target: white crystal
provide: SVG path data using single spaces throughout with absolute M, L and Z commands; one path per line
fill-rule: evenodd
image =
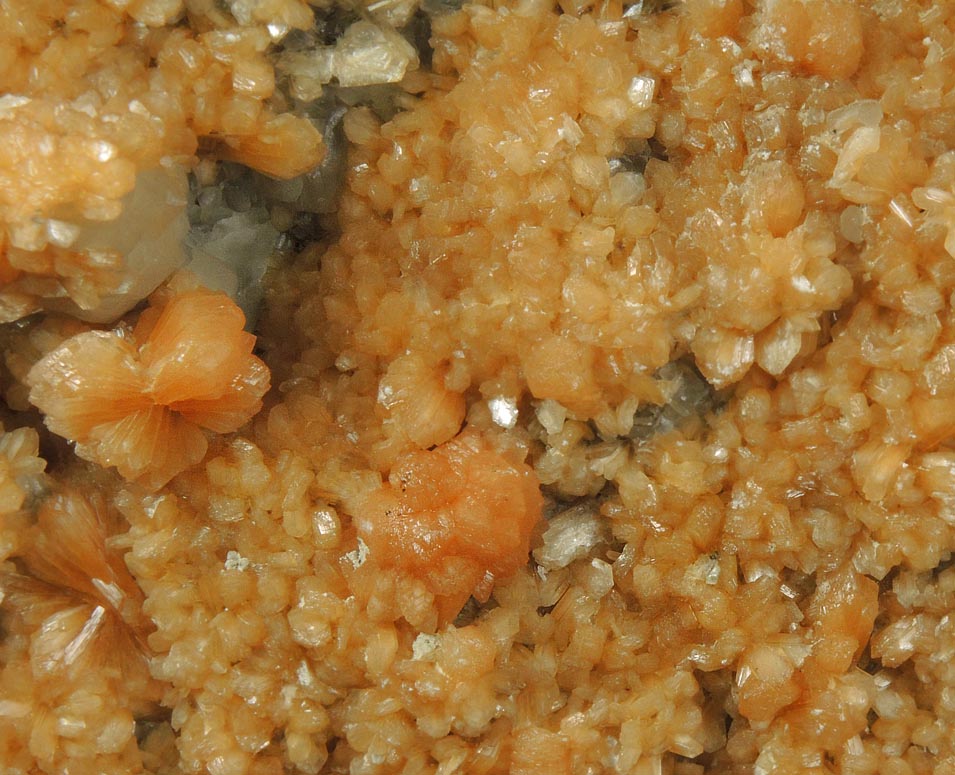
M 840 153 L 828 186 L 834 188 L 842 187 L 854 179 L 866 158 L 878 153 L 881 143 L 881 131 L 876 127 L 864 126 L 853 131 Z
M 15 718 L 23 718 L 29 715 L 32 710 L 31 704 L 12 700 L 0 700 L 0 717 Z
M 357 547 L 354 551 L 347 552 L 344 556 L 352 565 L 356 569 L 362 566 L 365 562 L 369 554 L 369 548 L 361 538 L 358 538 L 357 543 Z
M 850 205 L 845 208 L 840 216 L 840 232 L 848 241 L 857 244 L 861 243 L 864 238 L 863 230 L 866 220 L 866 215 L 864 209 L 856 205 Z
M 129 111 L 134 114 L 146 117 L 150 117 L 152 114 L 141 101 L 135 99 L 129 102 L 128 107 Z
M 300 685 L 306 688 L 312 686 L 315 682 L 315 678 L 308 664 L 305 660 L 302 660 L 297 668 L 296 673 L 297 678 Z
M 367 6 L 367 10 L 373 15 L 375 19 L 396 29 L 402 28 L 408 24 L 420 4 L 415 0 L 375 0 Z
M 48 240 L 44 220 L 37 218 L 25 222 L 10 224 L 7 230 L 11 246 L 28 251 L 39 251 L 46 247 Z
M 598 544 L 609 539 L 609 532 L 607 526 L 600 518 L 598 513 L 593 505 L 583 504 L 569 508 L 551 519 L 542 537 L 543 545 L 533 551 L 534 559 L 545 569 L 552 570 L 565 567 L 575 560 L 584 557 Z
M 114 582 L 107 582 L 98 578 L 93 578 L 91 581 L 93 585 L 108 602 L 117 610 L 121 610 L 126 596 L 122 589 Z
M 892 199 L 889 204 L 889 210 L 901 220 L 909 227 L 913 227 L 913 219 L 900 196 L 897 196 Z
M 719 562 L 714 559 L 710 559 L 705 573 L 704 580 L 707 585 L 716 585 L 719 581 L 721 573 Z
M 402 80 L 409 69 L 415 69 L 418 64 L 417 54 L 413 46 L 393 29 L 379 26 L 369 21 L 358 21 L 350 26 L 338 41 L 335 49 L 334 62 L 335 74 L 341 86 L 349 87 L 385 83 L 396 83 Z
M 567 411 L 562 405 L 557 402 L 550 399 L 545 399 L 538 404 L 535 410 L 536 417 L 543 427 L 546 432 L 552 434 L 560 432 L 566 419 Z
M 115 145 L 106 141 L 98 140 L 93 142 L 91 147 L 95 158 L 99 161 L 105 163 L 116 157 L 117 149 Z
M 98 632 L 106 614 L 105 608 L 97 605 L 87 619 L 80 631 L 63 650 L 63 660 L 66 665 L 71 665 L 87 647 Z
M 234 570 L 243 571 L 247 570 L 250 565 L 250 560 L 242 556 L 238 551 L 230 550 L 227 554 L 224 566 L 226 570 Z
M 8 118 L 17 109 L 28 104 L 32 101 L 31 98 L 21 95 L 7 94 L 0 97 L 0 118 Z
M 792 277 L 791 284 L 797 290 L 806 293 L 814 292 L 814 284 L 804 275 L 797 275 Z
M 336 359 L 334 364 L 336 369 L 341 372 L 344 373 L 352 371 L 357 367 L 357 361 L 353 356 L 347 353 L 341 353 Z
M 598 599 L 606 595 L 614 587 L 613 567 L 610 563 L 598 558 L 594 558 L 591 562 L 591 566 L 594 572 L 589 584 L 589 591 Z
M 568 143 L 571 147 L 576 148 L 583 139 L 584 134 L 578 123 L 568 114 L 564 113 L 561 119 L 561 125 L 557 133 L 559 138 Z
M 283 23 L 273 22 L 267 25 L 267 29 L 271 38 L 274 40 L 278 40 L 285 36 L 289 30 L 289 26 Z
M 313 101 L 322 95 L 323 86 L 331 81 L 334 75 L 334 48 L 325 46 L 319 46 L 314 49 L 306 52 L 287 52 L 280 57 L 278 67 L 290 75 L 292 87 L 292 91 L 295 97 L 304 101 Z
M 46 222 L 47 236 L 50 242 L 62 248 L 68 248 L 73 244 L 80 234 L 81 230 L 80 226 L 76 224 L 59 220 L 51 219 Z
M 751 87 L 755 86 L 754 67 L 758 65 L 758 62 L 751 60 L 745 60 L 733 68 L 734 79 L 740 88 Z
M 771 566 L 760 563 L 753 563 L 745 568 L 743 574 L 747 583 L 752 583 L 764 577 L 776 578 L 778 574 Z
M 512 398 L 500 397 L 496 397 L 488 400 L 488 405 L 493 421 L 502 428 L 511 429 L 515 427 L 518 415 L 518 410 L 516 401 Z
M 386 408 L 391 406 L 394 393 L 393 388 L 383 381 L 379 386 L 377 397 L 377 402 Z
M 640 109 L 648 109 L 652 104 L 656 89 L 656 82 L 655 78 L 648 76 L 637 76 L 632 79 L 628 88 L 628 97 L 631 103 L 636 107 Z
M 862 127 L 877 128 L 881 123 L 884 115 L 881 103 L 877 100 L 859 100 L 834 110 L 829 113 L 826 120 L 828 127 L 839 134 L 854 127 Z
M 422 660 L 432 655 L 436 650 L 440 642 L 439 637 L 433 634 L 421 633 L 415 638 L 412 644 L 412 659 L 417 660 Z

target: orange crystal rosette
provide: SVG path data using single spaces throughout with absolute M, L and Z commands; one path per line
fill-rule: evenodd
M 83 332 L 67 340 L 35 365 L 28 376 L 31 400 L 46 416 L 45 422 L 52 431 L 75 442 L 78 455 L 105 467 L 114 466 L 123 477 L 156 489 L 204 457 L 208 445 L 205 430 L 223 434 L 240 428 L 257 412 L 271 379 L 267 366 L 252 353 L 255 337 L 243 330 L 245 320 L 242 312 L 226 295 L 198 289 L 175 297 L 163 306 L 147 308 L 130 334 L 124 330 Z

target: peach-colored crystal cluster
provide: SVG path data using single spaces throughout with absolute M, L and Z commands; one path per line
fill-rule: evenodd
M 50 316 L 4 330 L 4 435 L 0 436 L 0 771 L 14 775 L 121 773 L 243 775 L 515 773 L 519 775 L 893 774 L 955 773 L 955 7 L 931 0 L 684 0 L 678 3 L 517 0 L 433 13 L 430 66 L 401 82 L 403 110 L 384 120 L 370 107 L 350 107 L 344 118 L 349 167 L 334 239 L 308 248 L 270 274 L 256 352 L 231 301 L 173 282 L 143 311 L 105 329 Z M 155 121 L 131 111 L 104 136 L 129 163 L 195 153 L 197 136 L 218 136 L 227 156 L 269 172 L 287 117 L 259 91 L 241 96 L 262 50 L 255 41 L 285 11 L 294 27 L 303 3 L 186 2 L 185 24 L 160 28 L 183 4 L 150 0 L 125 4 L 2 5 L 0 27 L 0 83 L 47 82 L 30 104 L 0 103 L 0 124 L 25 110 L 70 161 L 55 187 L 36 187 L 34 165 L 0 192 L 0 216 L 12 225 L 39 197 L 96 209 L 123 189 L 71 144 L 105 130 L 61 75 L 81 53 L 105 100 L 131 87 Z M 216 22 L 226 6 L 249 26 L 228 39 L 257 53 L 230 59 Z M 141 451 L 153 416 L 182 430 L 163 438 L 185 446 Z M 19 169 L 18 148 L 0 143 L 0 171 Z M 127 19 L 109 38 L 97 20 Z

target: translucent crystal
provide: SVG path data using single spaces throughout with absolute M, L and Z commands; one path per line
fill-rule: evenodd
M 659 433 L 664 433 L 680 426 L 688 419 L 705 415 L 713 407 L 714 391 L 691 362 L 681 360 L 669 363 L 657 370 L 656 377 L 660 380 L 665 396 L 665 403 L 660 406 L 645 406 L 635 415 L 630 437 L 636 439 L 643 439 Z
M 186 257 L 181 243 L 188 229 L 186 210 L 187 183 L 185 171 L 179 166 L 165 168 L 161 167 L 140 173 L 133 191 L 123 199 L 122 212 L 116 220 L 102 222 L 84 221 L 68 225 L 79 230 L 75 238 L 67 225 L 52 227 L 48 224 L 45 231 L 53 242 L 70 241 L 72 250 L 94 256 L 98 253 L 120 254 L 124 261 L 121 281 L 111 294 L 102 297 L 95 307 L 81 308 L 69 298 L 44 299 L 43 305 L 46 309 L 73 315 L 90 322 L 108 322 L 116 319 L 148 295 L 183 263 Z
M 839 220 L 841 234 L 849 241 L 857 244 L 862 242 L 863 238 L 863 229 L 866 218 L 864 209 L 854 205 L 850 205 L 843 210 Z
M 190 256 L 187 268 L 198 276 L 207 287 L 227 293 L 239 304 L 251 326 L 255 323 L 263 292 L 261 280 L 278 243 L 279 234 L 271 224 L 268 212 L 263 208 L 254 208 L 246 212 L 235 213 L 215 223 L 211 228 L 192 228 L 186 241 Z
M 318 99 L 322 94 L 323 86 L 331 81 L 334 74 L 334 48 L 319 46 L 309 51 L 293 51 L 284 53 L 279 59 L 277 65 L 279 69 L 287 73 L 290 77 L 292 95 L 306 103 Z
M 565 567 L 575 560 L 584 557 L 598 544 L 609 539 L 609 529 L 605 522 L 601 520 L 594 503 L 585 503 L 566 510 L 551 519 L 543 535 L 543 545 L 535 550 L 533 554 L 539 565 L 548 570 L 552 570 Z
M 878 127 L 883 120 L 883 110 L 881 104 L 878 100 L 859 100 L 830 112 L 827 117 L 827 125 L 834 131 L 839 133 L 855 127 Z
M 402 80 L 409 69 L 415 69 L 418 64 L 418 56 L 413 46 L 393 29 L 382 27 L 367 21 L 360 21 L 351 25 L 337 43 L 334 58 L 334 68 L 339 84 L 346 87 L 361 86 L 382 83 L 396 83 Z
M 853 132 L 844 146 L 840 154 L 829 184 L 832 188 L 839 188 L 850 182 L 857 174 L 864 160 L 868 157 L 878 152 L 881 144 L 881 131 L 874 127 L 862 127 Z

